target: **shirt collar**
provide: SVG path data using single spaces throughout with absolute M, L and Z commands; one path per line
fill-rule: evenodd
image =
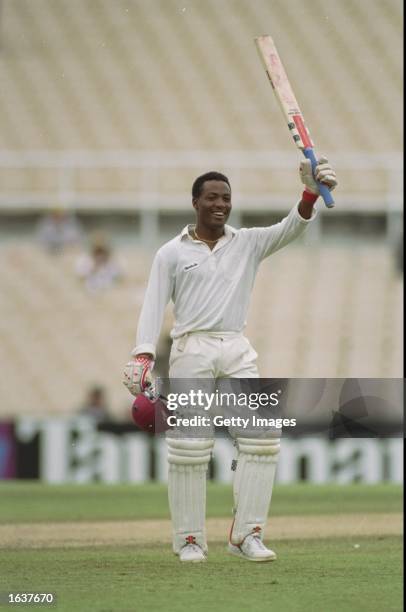
M 226 224 L 224 228 L 225 233 L 223 237 L 224 237 L 228 240 L 232 238 L 233 236 L 237 231 L 236 229 L 231 226 Z M 186 238 L 191 238 L 189 239 L 193 240 L 189 234 L 189 230 L 194 227 L 194 224 L 189 224 L 183 228 L 180 235 L 181 239 L 182 240 Z

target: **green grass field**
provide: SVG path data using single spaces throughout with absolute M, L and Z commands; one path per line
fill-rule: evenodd
M 211 542 L 208 563 L 195 565 L 181 565 L 172 553 L 169 544 L 159 544 L 159 534 L 154 533 L 151 544 L 111 544 L 42 546 L 38 548 L 25 546 L 23 537 L 13 546 L 2 546 L 0 566 L 0 594 L 10 591 L 53 592 L 57 597 L 57 604 L 49 608 L 67 611 L 157 611 L 178 612 L 212 610 L 217 611 L 330 612 L 397 611 L 402 609 L 402 541 L 400 535 L 378 532 L 372 535 L 318 537 L 272 540 L 272 547 L 278 552 L 278 560 L 270 564 L 256 564 L 227 556 L 224 543 Z M 17 531 L 30 522 L 33 535 L 37 527 L 57 522 L 78 524 L 87 521 L 121 521 L 155 519 L 158 529 L 160 520 L 169 518 L 166 489 L 161 485 L 125 486 L 88 485 L 50 486 L 27 483 L 1 483 L 0 488 L 0 531 L 17 526 Z M 359 516 L 360 523 L 386 512 L 388 522 L 402 511 L 402 489 L 391 485 L 367 486 L 321 486 L 297 485 L 275 487 L 271 517 L 285 517 L 294 524 L 300 523 L 301 518 L 338 515 Z M 230 487 L 208 484 L 208 517 L 230 517 L 231 493 Z

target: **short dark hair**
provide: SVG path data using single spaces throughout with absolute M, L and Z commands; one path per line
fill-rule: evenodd
M 231 191 L 231 186 L 228 178 L 223 174 L 216 171 L 210 171 L 198 177 L 194 182 L 192 188 L 192 196 L 194 199 L 199 197 L 201 194 L 204 182 L 213 180 L 218 181 L 222 181 L 228 184 Z

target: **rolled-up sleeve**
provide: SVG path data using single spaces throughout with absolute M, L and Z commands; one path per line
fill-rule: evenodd
M 261 260 L 282 248 L 301 235 L 305 230 L 309 223 L 313 221 L 317 214 L 314 208 L 311 219 L 304 219 L 300 214 L 298 210 L 299 202 L 292 209 L 288 215 L 278 223 L 268 227 L 260 228 L 253 228 L 249 230 L 253 235 L 255 242 L 255 247 L 258 258 Z
M 142 308 L 138 322 L 136 341 L 136 346 L 132 352 L 133 355 L 144 353 L 151 353 L 155 358 L 156 347 L 160 333 L 165 309 L 172 296 L 174 285 L 174 276 L 172 273 L 169 259 L 164 251 L 160 250 L 155 257 L 153 262 Z

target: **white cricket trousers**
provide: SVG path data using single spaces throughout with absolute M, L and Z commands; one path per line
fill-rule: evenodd
M 255 378 L 259 377 L 256 361 L 258 356 L 248 340 L 242 333 L 230 332 L 193 332 L 174 339 L 169 360 L 169 378 L 204 378 L 208 379 L 225 378 Z
M 206 475 L 214 442 L 214 426 L 189 428 L 180 426 L 166 433 L 169 460 L 168 491 L 173 531 L 173 550 L 177 555 L 191 538 L 206 552 L 207 546 L 205 523 L 206 491 Z M 243 334 L 231 333 L 200 333 L 189 334 L 174 340 L 171 352 L 169 375 L 177 390 L 188 391 L 191 385 L 199 388 L 207 386 L 207 391 L 213 391 L 215 385 L 228 384 L 227 379 L 259 378 L 256 364 L 257 354 Z M 230 538 L 234 544 L 239 545 L 247 535 L 258 529 L 262 538 L 269 510 L 279 448 L 279 439 L 274 441 L 274 432 L 251 432 L 248 436 L 243 427 L 229 427 L 229 433 L 237 442 L 237 464 L 233 484 L 235 512 Z M 187 416 L 194 416 L 193 408 L 189 406 Z M 195 414 L 202 413 L 201 406 Z M 185 386 L 182 390 L 182 380 Z

